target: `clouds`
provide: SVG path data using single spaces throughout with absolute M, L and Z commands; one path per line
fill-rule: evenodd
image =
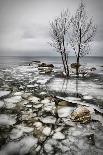
M 49 21 L 51 21 L 60 14 L 61 11 L 68 8 L 72 14 L 75 10 L 76 10 L 80 1 L 78 0 L 42 0 L 12 0 L 3 0 L 5 1 L 0 1 L 0 55 L 10 55 L 8 54 L 15 55 L 33 55 L 43 55 L 43 53 L 48 55 L 52 53 L 53 52 L 50 52 L 55 50 L 51 48 L 48 43 L 50 39 L 49 34 Z M 94 44 L 93 48 L 92 46 L 92 51 L 96 49 L 97 50 L 96 54 L 99 53 L 99 55 L 103 55 L 102 51 L 103 47 L 102 40 L 103 42 L 103 23 L 102 19 L 103 9 L 103 1 L 101 0 L 87 0 L 87 7 L 89 16 L 93 15 L 94 19 L 98 26 L 96 38 Z

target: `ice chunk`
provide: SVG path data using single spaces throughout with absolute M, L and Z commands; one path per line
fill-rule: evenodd
M 51 132 L 51 128 L 49 127 L 45 127 L 43 130 L 43 134 L 46 134 L 44 135 L 49 136 Z
M 3 100 L 7 103 L 17 103 L 21 101 L 22 99 L 22 97 L 20 96 L 16 96 L 9 98 Z
M 56 132 L 55 134 L 54 132 L 53 138 L 56 139 L 65 139 L 65 135 L 60 132 Z
M 0 152 L 0 155 L 4 155 L 13 154 L 11 155 L 16 154 L 18 154 L 23 155 L 28 154 L 31 148 L 34 147 L 36 148 L 37 146 L 37 142 L 38 142 L 37 138 L 35 138 L 32 136 L 28 136 L 24 138 L 17 142 L 11 142 L 6 145 Z
M 52 116 L 48 116 L 46 117 L 41 119 L 42 122 L 48 124 L 55 124 L 56 120 L 56 118 Z
M 12 125 L 16 123 L 15 119 L 10 116 L 5 114 L 1 114 L 0 117 L 0 125 Z
M 10 91 L 0 91 L 0 98 L 8 96 L 10 93 Z
M 28 100 L 34 103 L 39 103 L 40 99 L 38 97 L 32 96 L 28 98 Z
M 1 109 L 4 105 L 4 102 L 2 101 L 0 101 L 0 107 Z
M 58 116 L 61 117 L 65 117 L 70 116 L 70 115 L 72 112 L 74 108 L 72 107 L 62 107 L 62 106 L 58 108 Z

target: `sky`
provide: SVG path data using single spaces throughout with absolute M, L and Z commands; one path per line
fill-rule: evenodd
M 33 56 L 46 56 L 44 55 L 56 56 L 57 54 L 54 48 L 53 48 L 47 43 L 51 41 L 50 40 L 49 30 L 50 26 L 50 21 L 54 20 L 56 17 L 60 15 L 61 11 L 68 9 L 71 15 L 74 14 L 80 3 L 80 0 L 0 0 L 0 56 Z M 103 0 L 83 0 L 85 1 L 86 9 L 88 14 L 88 18 L 93 16 L 94 22 L 97 26 L 97 32 L 94 40 L 91 44 L 91 48 L 90 55 L 93 56 L 103 56 L 103 4 Z M 73 51 L 69 54 L 73 55 Z

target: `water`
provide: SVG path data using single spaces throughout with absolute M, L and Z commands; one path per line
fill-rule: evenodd
M 34 56 L 30 57 L 24 56 L 25 57 L 21 56 L 17 57 L 19 56 L 11 56 L 13 57 L 9 56 L 8 57 L 4 56 L 1 56 L 0 59 L 0 65 L 5 65 L 3 64 L 8 65 L 17 65 L 26 64 L 30 63 L 35 60 L 40 60 L 42 62 L 47 62 L 55 64 L 60 64 L 62 63 L 61 58 L 62 57 L 57 57 L 47 56 L 43 57 L 45 56 L 39 57 L 41 56 Z M 81 63 L 85 65 L 89 64 L 87 65 L 90 65 L 91 64 L 95 66 L 102 66 L 103 64 L 103 57 L 85 57 L 81 59 Z M 69 62 L 70 64 L 76 62 L 75 57 L 71 57 L 73 56 L 69 57 Z

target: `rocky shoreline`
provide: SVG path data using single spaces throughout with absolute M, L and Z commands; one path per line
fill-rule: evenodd
M 88 103 L 93 100 L 93 98 L 85 95 L 84 98 L 79 96 L 75 97 L 70 96 L 66 97 L 59 96 L 55 93 L 50 92 L 47 88 L 47 84 L 51 82 L 54 77 L 58 77 L 62 78 L 65 76 L 60 70 L 56 68 L 52 65 L 47 65 L 47 64 L 34 61 L 32 64 L 21 66 L 17 66 L 9 68 L 1 69 L 0 72 L 0 106 L 0 155 L 12 155 L 17 154 L 24 155 L 28 154 L 32 155 L 37 154 L 43 155 L 48 154 L 57 154 L 55 155 L 64 154 L 73 154 L 84 155 L 89 150 L 88 154 L 96 154 L 100 155 L 103 153 L 102 149 L 103 137 L 103 113 L 102 109 L 98 106 Z

